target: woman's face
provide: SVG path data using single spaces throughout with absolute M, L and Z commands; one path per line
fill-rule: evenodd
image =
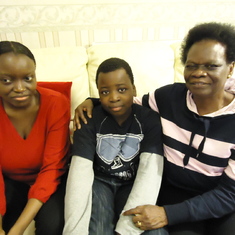
M 206 98 L 219 97 L 223 94 L 224 90 L 224 86 L 228 76 L 232 74 L 234 66 L 234 62 L 230 64 L 227 63 L 226 58 L 226 46 L 216 41 L 212 40 L 202 40 L 192 45 L 188 53 L 184 71 L 184 75 L 187 88 L 192 92 L 194 97 Z
M 23 54 L 15 54 L 11 52 L 0 55 L 0 95 L 2 98 L 5 107 L 22 108 L 28 107 L 31 103 L 37 92 L 36 89 L 36 82 L 35 71 L 36 67 L 34 61 L 27 56 Z

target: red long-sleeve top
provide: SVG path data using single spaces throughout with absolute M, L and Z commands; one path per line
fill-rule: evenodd
M 60 178 L 66 170 L 68 157 L 67 156 L 69 148 L 69 132 L 70 110 L 69 100 L 63 94 L 47 89 L 38 87 L 37 89 L 40 94 L 40 106 L 36 120 L 27 139 L 23 139 L 16 130 L 9 119 L 3 107 L 1 97 L 0 98 L 0 175 L 0 214 L 4 215 L 6 211 L 6 203 L 4 189 L 4 183 L 3 176 L 19 181 L 23 182 L 31 186 L 28 195 L 28 199 L 35 198 L 45 203 L 55 191 L 60 182 Z

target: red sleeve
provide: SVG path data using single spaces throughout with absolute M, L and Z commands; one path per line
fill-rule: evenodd
M 68 158 L 68 152 L 70 144 L 69 139 L 70 108 L 68 100 L 63 96 L 55 97 L 56 99 L 48 110 L 45 118 L 47 118 L 47 130 L 45 140 L 46 145 L 45 146 L 42 162 L 42 165 L 35 182 L 31 187 L 27 198 L 36 198 L 42 202 L 46 202 L 53 193 L 55 192 L 60 181 L 61 176 L 64 174 L 67 168 Z
M 3 216 L 5 214 L 6 210 L 6 205 L 5 192 L 5 188 L 3 178 L 1 166 L 0 167 L 0 214 Z

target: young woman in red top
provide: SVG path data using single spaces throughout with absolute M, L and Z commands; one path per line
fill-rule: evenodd
M 35 74 L 36 64 L 34 56 L 28 48 L 18 42 L 2 41 L 0 44 L 0 118 L 1 116 L 0 128 L 0 235 L 22 235 L 29 224 L 34 218 L 36 227 L 36 234 L 45 235 L 57 235 L 62 234 L 63 225 L 64 187 L 63 176 L 67 169 L 67 155 L 69 148 L 69 129 L 70 113 L 69 100 L 62 94 L 58 92 L 37 86 L 36 78 Z

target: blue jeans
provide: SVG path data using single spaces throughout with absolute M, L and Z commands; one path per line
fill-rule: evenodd
M 115 227 L 118 220 L 119 216 L 122 211 L 127 200 L 133 185 L 133 181 L 131 182 L 122 182 L 115 178 L 111 178 L 99 177 L 95 176 L 93 185 L 92 204 L 92 211 L 89 228 L 89 235 L 115 235 Z M 147 235 L 168 235 L 168 233 L 164 228 L 156 230 L 146 231 L 142 234 Z M 121 235 L 126 235 L 125 233 Z

